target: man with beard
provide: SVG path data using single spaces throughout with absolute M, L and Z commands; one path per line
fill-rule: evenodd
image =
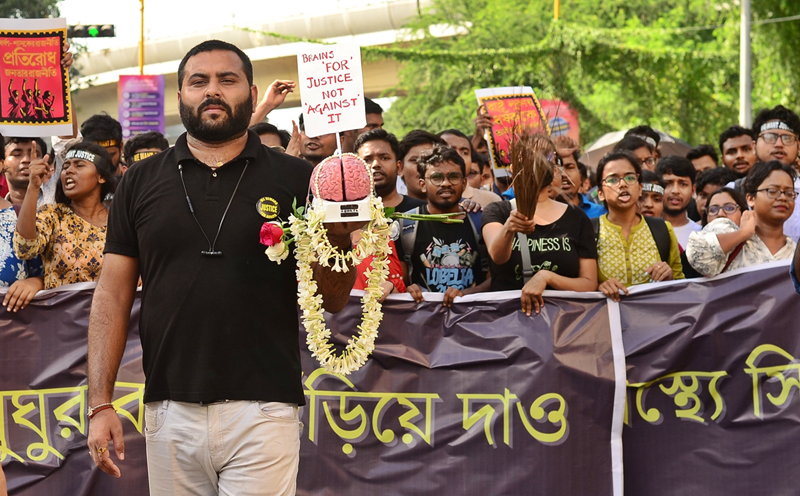
M 764 109 L 758 113 L 753 123 L 753 134 L 757 138 L 755 147 L 758 161 L 765 162 L 776 160 L 798 170 L 797 162 L 799 145 L 797 140 L 800 133 L 800 119 L 796 113 L 778 104 L 774 109 Z M 796 208 L 789 219 L 784 224 L 784 233 L 796 242 L 800 239 L 800 209 Z M 800 189 L 800 178 L 795 178 L 795 189 Z
M 419 206 L 425 205 L 426 202 L 398 193 L 396 188 L 398 173 L 403 163 L 396 158 L 399 152 L 399 144 L 395 136 L 380 128 L 365 132 L 358 137 L 355 143 L 355 153 L 372 168 L 374 186 L 376 195 L 381 197 L 384 207 L 394 207 L 397 212 L 405 212 Z
M 449 129 L 439 133 L 438 136 L 459 153 L 465 162 L 466 170 L 467 183 L 463 192 L 462 197 L 478 203 L 484 208 L 489 204 L 501 200 L 500 196 L 490 191 L 485 191 L 480 189 L 481 174 L 481 169 L 477 163 L 473 161 L 473 155 L 478 155 L 474 153 L 470 139 L 462 132 L 456 129 Z
M 295 258 L 290 254 L 284 264 L 271 263 L 258 239 L 264 220 L 287 219 L 295 200 L 302 204 L 307 192 L 312 168 L 307 162 L 263 146 L 256 134 L 247 130 L 257 96 L 250 60 L 237 46 L 212 39 L 189 50 L 178 68 L 178 97 L 181 119 L 187 131 L 169 150 L 136 163 L 122 179 L 110 212 L 103 270 L 95 292 L 88 333 L 88 415 L 90 419 L 88 441 L 91 457 L 100 469 L 119 478 L 120 470 L 110 458 L 110 443 L 120 461 L 124 459 L 123 428 L 111 402 L 115 379 L 126 342 L 131 308 L 140 274 L 143 288 L 139 323 L 145 376 L 144 411 L 150 493 L 154 495 L 295 494 L 299 454 L 298 404 L 303 404 L 296 296 Z M 346 304 L 356 271 L 340 273 L 315 265 L 313 274 L 327 311 L 337 312 Z M 331 244 L 341 250 L 349 249 L 353 224 L 325 224 Z
M 725 130 L 720 136 L 719 144 L 723 165 L 737 174 L 737 177 L 743 178 L 756 161 L 755 146 L 753 138 L 752 131 L 741 126 L 735 125 Z
M 696 170 L 691 161 L 684 157 L 670 155 L 659 160 L 655 172 L 664 186 L 664 208 L 662 214 L 662 218 L 671 223 L 676 236 L 683 250 L 687 245 L 689 235 L 693 232 L 701 230 L 701 226 L 689 219 L 687 209 L 695 192 L 695 186 Z
M 398 256 L 406 265 L 404 272 L 407 290 L 417 302 L 423 301 L 422 291 L 444 293 L 443 305 L 449 307 L 456 297 L 489 290 L 484 267 L 488 267 L 488 259 L 481 255 L 482 239 L 478 232 L 480 221 L 478 216 L 468 214 L 461 216 L 465 222 L 456 224 L 412 221 L 404 222 L 401 242 L 397 243 Z M 427 199 L 427 204 L 417 209 L 417 213 L 425 214 L 460 213 L 459 203 L 466 184 L 466 168 L 463 158 L 456 150 L 446 145 L 438 144 L 420 154 L 417 164 L 421 188 Z

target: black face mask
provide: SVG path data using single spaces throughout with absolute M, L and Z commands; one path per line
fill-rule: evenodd
M 188 133 L 198 140 L 208 143 L 223 143 L 244 133 L 248 128 L 252 114 L 252 94 L 246 99 L 236 106 L 234 110 L 220 99 L 210 98 L 202 102 L 196 110 L 187 106 L 183 102 L 179 102 L 179 109 L 182 122 Z M 216 105 L 224 108 L 228 117 L 212 121 L 203 121 L 201 117 L 202 110 L 211 105 Z

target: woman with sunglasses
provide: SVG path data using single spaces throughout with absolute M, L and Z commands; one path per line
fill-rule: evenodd
M 700 273 L 709 277 L 735 269 L 791 258 L 795 247 L 794 241 L 783 233 L 783 225 L 793 212 L 798 193 L 794 188 L 795 172 L 792 168 L 777 161 L 755 163 L 750 170 L 744 183 L 747 202 L 751 209 L 741 213 L 739 225 L 723 214 L 712 220 L 700 231 L 690 235 L 686 253 L 689 263 Z M 708 208 L 719 203 L 712 203 L 710 198 Z M 728 205 L 729 211 L 734 209 Z
M 32 160 L 30 167 L 30 181 L 20 213 L 14 238 L 15 253 L 22 259 L 30 259 L 41 254 L 44 266 L 44 289 L 51 289 L 66 284 L 94 281 L 99 277 L 105 244 L 108 212 L 102 200 L 116 189 L 116 181 L 111 157 L 104 148 L 94 143 L 84 141 L 71 146 L 67 151 L 60 178 L 56 187 L 55 204 L 44 205 L 37 213 L 36 208 L 37 197 L 48 167 L 45 160 Z
M 607 154 L 599 163 L 597 168 L 598 186 L 598 198 L 605 202 L 609 212 L 597 220 L 598 281 L 600 291 L 615 301 L 620 301 L 620 292 L 628 295 L 628 287 L 639 284 L 684 278 L 680 257 L 679 244 L 670 224 L 657 217 L 645 217 L 636 210 L 643 190 L 641 181 L 642 171 L 639 159 L 629 151 L 621 150 Z
M 542 294 L 545 289 L 576 291 L 594 291 L 597 287 L 596 247 L 591 223 L 585 213 L 578 207 L 559 202 L 552 199 L 554 173 L 552 164 L 542 152 L 538 158 L 544 166 L 548 167 L 543 183 L 549 185 L 541 190 L 533 219 L 526 218 L 508 201 L 495 202 L 487 206 L 482 215 L 482 232 L 490 257 L 491 291 L 522 290 L 521 299 L 522 311 L 528 315 L 540 313 L 544 305 Z
M 706 201 L 705 208 L 702 215 L 702 222 L 704 226 L 718 218 L 723 217 L 731 220 L 738 226 L 740 222 L 742 214 L 749 210 L 747 203 L 742 194 L 732 188 L 724 187 L 713 192 Z

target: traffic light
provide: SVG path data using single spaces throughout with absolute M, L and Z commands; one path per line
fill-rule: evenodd
M 68 26 L 67 38 L 90 38 L 111 37 L 115 37 L 115 29 L 114 25 L 107 24 L 103 25 L 83 25 L 79 24 L 74 26 Z

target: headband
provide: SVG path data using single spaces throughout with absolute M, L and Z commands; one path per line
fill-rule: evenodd
M 95 143 L 103 147 L 117 147 L 119 146 L 117 141 L 115 140 L 108 140 L 104 141 L 99 141 Z
M 144 151 L 142 152 L 138 152 L 133 155 L 133 163 L 139 162 L 140 161 L 151 156 L 155 155 L 160 152 L 150 151 Z
M 796 132 L 792 129 L 784 122 L 775 120 L 765 123 L 761 126 L 760 133 L 771 130 L 778 129 L 785 130 L 794 133 Z
M 73 149 L 68 151 L 66 155 L 65 160 L 74 159 L 79 159 L 86 160 L 93 163 L 93 164 L 97 165 L 97 155 L 93 153 L 83 150 L 75 150 Z
M 663 195 L 665 193 L 665 189 L 660 185 L 651 183 L 643 183 L 642 186 L 643 192 L 650 192 L 659 194 Z
M 632 134 L 631 136 L 638 138 L 646 142 L 652 146 L 654 148 L 658 147 L 654 139 L 650 137 L 645 136 L 636 134 Z

